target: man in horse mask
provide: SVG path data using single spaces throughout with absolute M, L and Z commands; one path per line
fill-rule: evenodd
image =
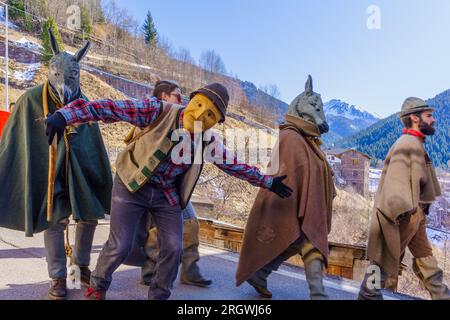
M 54 57 L 50 60 L 48 80 L 45 84 L 31 88 L 21 96 L 4 130 L 0 146 L 0 184 L 5 191 L 0 197 L 0 226 L 25 232 L 26 236 L 31 237 L 35 233 L 44 232 L 44 237 L 49 276 L 52 279 L 48 297 L 52 299 L 64 299 L 66 295 L 67 260 L 64 239 L 64 233 L 71 214 L 76 222 L 75 241 L 71 262 L 80 268 L 81 284 L 88 284 L 90 276 L 89 266 L 91 249 L 97 220 L 103 218 L 110 208 L 112 177 L 109 162 L 98 125 L 90 124 L 68 127 L 64 134 L 64 138 L 58 143 L 54 166 L 53 210 L 47 216 L 47 188 L 49 172 L 49 149 L 45 129 L 44 118 L 66 104 L 76 99 L 84 97 L 80 89 L 80 71 L 79 62 L 86 54 L 90 46 L 89 42 L 74 55 L 60 51 L 52 31 L 49 30 Z
M 330 130 L 326 120 L 320 95 L 313 92 L 312 79 L 309 75 L 306 85 L 306 90 L 293 101 L 286 116 L 286 123 L 280 127 L 279 148 L 279 176 L 288 176 L 287 183 L 294 191 L 289 199 L 281 201 L 264 190 L 260 190 L 250 214 L 246 227 L 236 277 L 238 287 L 246 280 L 262 297 L 271 298 L 272 294 L 267 288 L 267 279 L 271 272 L 277 269 L 286 260 L 296 254 L 300 254 L 304 262 L 306 278 L 309 285 L 311 299 L 328 299 L 322 283 L 324 267 L 327 263 L 328 251 L 328 235 L 331 229 L 332 201 L 336 194 L 332 178 L 332 172 L 320 147 L 321 143 L 320 136 Z

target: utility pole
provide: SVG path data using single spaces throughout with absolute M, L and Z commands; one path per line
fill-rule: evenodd
M 5 41 L 5 60 L 6 66 L 5 87 L 5 97 L 6 109 L 9 113 L 9 60 L 9 25 L 8 27 L 9 21 L 9 9 L 8 5 L 5 4 L 5 28 L 6 32 Z
M 9 18 L 8 5 L 5 3 L 0 1 L 0 4 L 3 4 L 5 7 L 5 60 L 5 105 L 6 111 L 10 112 L 9 111 L 9 97 L 8 99 L 9 91 L 9 34 L 8 30 Z

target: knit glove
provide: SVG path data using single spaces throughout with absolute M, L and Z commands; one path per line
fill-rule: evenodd
M 50 146 L 51 145 L 53 141 L 55 134 L 57 135 L 57 140 L 58 144 L 59 142 L 63 136 L 64 132 L 65 129 L 67 125 L 66 121 L 62 115 L 60 113 L 56 112 L 56 113 L 47 116 L 47 118 L 45 122 L 46 130 L 46 134 L 48 138 L 48 142 Z
M 273 181 L 272 185 L 269 190 L 274 193 L 276 194 L 283 199 L 290 197 L 293 191 L 290 187 L 283 183 L 282 181 L 287 178 L 286 174 L 285 176 L 281 176 L 277 177 L 274 178 Z

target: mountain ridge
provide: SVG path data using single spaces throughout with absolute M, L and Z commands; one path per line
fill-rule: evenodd
M 354 148 L 371 156 L 377 159 L 384 160 L 392 144 L 401 136 L 403 126 L 397 114 L 394 114 L 381 120 L 369 127 L 349 137 L 341 139 L 336 144 L 337 147 L 344 148 Z M 449 167 L 450 161 L 450 135 L 449 131 L 450 123 L 450 88 L 438 94 L 434 97 L 426 100 L 427 103 L 435 107 L 434 115 L 437 121 L 435 135 L 427 138 L 425 145 L 427 151 L 435 166 L 445 167 Z

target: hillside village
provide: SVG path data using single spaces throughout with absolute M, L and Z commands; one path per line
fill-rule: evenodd
M 178 81 L 186 94 L 207 81 L 214 79 L 224 82 L 230 90 L 231 96 L 230 116 L 221 129 L 223 137 L 226 129 L 232 128 L 249 129 L 265 129 L 267 134 L 275 142 L 277 123 L 282 122 L 282 116 L 288 105 L 270 96 L 250 83 L 231 76 L 203 70 L 199 67 L 191 67 L 188 63 L 172 58 L 160 49 L 159 56 L 163 62 L 159 64 L 151 64 L 132 58 L 135 53 L 122 50 L 107 52 L 100 42 L 93 41 L 93 47 L 82 65 L 81 86 L 84 93 L 91 100 L 106 98 L 115 99 L 142 99 L 150 95 L 153 83 L 160 79 L 170 78 Z M 369 220 L 374 198 L 383 165 L 361 150 L 350 147 L 334 148 L 330 146 L 323 149 L 335 173 L 335 182 L 338 187 L 338 195 L 334 203 L 333 227 L 330 237 L 330 241 L 351 245 L 364 246 L 367 240 Z M 258 190 L 246 183 L 228 177 L 212 165 L 207 165 L 195 192 L 197 197 L 206 198 L 215 208 L 204 217 L 216 219 L 243 227 Z M 24 31 L 20 26 L 12 24 L 9 30 L 9 69 L 10 76 L 9 101 L 16 101 L 28 88 L 42 83 L 46 80 L 47 68 L 40 60 L 43 50 L 40 39 L 36 33 Z M 439 173 L 439 178 L 444 194 L 433 208 L 429 223 L 429 234 L 433 241 L 434 247 L 446 273 L 447 281 L 450 280 L 450 265 L 446 262 L 450 254 L 447 250 L 448 236 L 450 229 L 450 173 L 442 169 Z M 128 124 L 119 123 L 112 125 L 100 125 L 113 170 L 115 159 L 124 146 L 123 139 L 132 127 Z M 398 291 L 422 297 L 427 297 L 426 292 L 419 287 L 410 265 L 411 257 L 406 257 L 404 262 L 408 265 L 398 287 Z M 66 51 L 75 52 L 81 41 L 67 30 L 60 29 Z M 0 11 L 0 66 L 5 64 L 5 56 L 4 21 Z M 1 67 L 0 76 L 2 83 L 0 87 L 0 96 L 3 100 L 5 93 L 4 83 L 5 70 Z M 378 119 L 366 115 L 367 123 L 356 131 L 372 126 Z M 337 124 L 339 114 L 328 103 L 329 110 L 334 110 L 332 115 Z

